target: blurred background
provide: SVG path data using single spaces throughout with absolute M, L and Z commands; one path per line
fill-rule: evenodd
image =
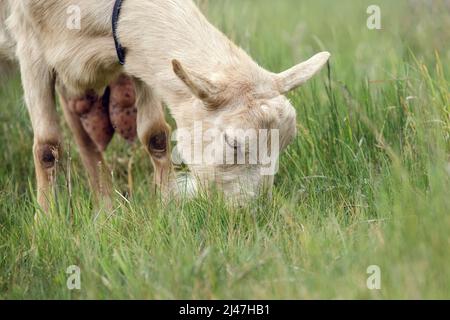
M 61 165 L 63 173 L 58 184 L 58 201 L 53 210 L 57 219 L 49 219 L 41 226 L 35 226 L 34 172 L 31 154 L 32 135 L 18 76 L 0 86 L 0 298 L 52 298 L 75 299 L 95 298 L 264 299 L 330 298 L 389 299 L 449 298 L 450 286 L 449 260 L 450 228 L 450 97 L 449 93 L 450 61 L 450 0 L 339 0 L 202 0 L 197 3 L 212 22 L 263 66 L 274 72 L 282 71 L 320 51 L 327 50 L 333 55 L 330 64 L 315 80 L 289 95 L 297 110 L 299 135 L 282 157 L 272 200 L 261 199 L 243 208 L 229 208 L 220 195 L 164 205 L 150 193 L 152 164 L 140 145 L 129 146 L 116 137 L 107 153 L 116 189 L 115 210 L 110 224 L 97 228 L 92 222 L 93 206 L 80 160 L 66 127 L 66 156 Z M 78 292 L 67 291 L 65 269 L 75 263 L 83 270 L 83 289 Z M 367 268 L 372 265 L 380 266 L 382 290 L 369 290 Z M 371 30 L 366 23 L 372 15 L 366 11 L 372 4 L 380 8 L 381 30 Z

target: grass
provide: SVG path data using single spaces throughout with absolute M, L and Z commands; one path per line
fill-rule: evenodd
M 212 21 L 264 66 L 273 71 L 281 71 L 321 50 L 333 53 L 329 75 L 324 71 L 314 81 L 289 95 L 298 112 L 298 137 L 283 156 L 272 200 L 257 200 L 240 209 L 229 209 L 219 195 L 164 206 L 150 193 L 151 165 L 141 147 L 130 147 L 115 139 L 107 155 L 115 173 L 115 215 L 108 224 L 93 223 L 92 199 L 80 160 L 66 130 L 66 156 L 62 162 L 53 217 L 35 225 L 33 216 L 36 211 L 34 170 L 31 155 L 32 133 L 22 98 L 20 83 L 17 78 L 1 86 L 0 94 L 0 298 L 75 299 L 145 298 L 152 299 L 248 299 L 348 298 L 375 299 L 450 298 L 449 248 L 450 238 L 450 173 L 449 169 L 450 105 L 449 85 L 450 63 L 450 17 L 443 1 L 377 1 L 381 8 L 383 30 L 368 30 L 366 9 L 373 1 L 218 0 L 200 2 Z M 81 268 L 81 290 L 68 291 L 66 268 L 74 264 Z M 368 290 L 366 270 L 372 264 L 381 268 L 381 290 Z M 134 195 L 128 200 L 118 195 L 127 189 L 126 169 L 129 156 L 133 157 Z

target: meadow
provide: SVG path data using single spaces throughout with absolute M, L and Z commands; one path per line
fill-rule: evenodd
M 203 0 L 198 3 L 211 21 L 270 71 L 282 71 L 322 50 L 332 52 L 331 63 L 311 82 L 289 95 L 298 113 L 298 137 L 282 156 L 272 199 L 258 199 L 240 208 L 230 207 L 221 194 L 164 204 L 151 191 L 151 163 L 141 145 L 129 146 L 116 137 L 107 153 L 114 180 L 114 214 L 108 222 L 94 222 L 93 200 L 79 156 L 65 124 L 65 154 L 60 163 L 60 175 L 51 217 L 43 217 L 39 225 L 34 222 L 36 206 L 31 125 L 23 102 L 19 76 L 15 76 L 0 86 L 0 299 L 395 299 L 450 299 L 450 93 L 450 5 L 448 1 L 330 0 Z M 373 3 L 381 8 L 382 30 L 369 30 L 367 8 Z M 66 269 L 73 264 L 81 269 L 81 290 L 68 290 Z M 370 290 L 367 285 L 368 266 L 378 266 L 381 273 L 380 290 Z M 130 184 L 129 168 L 133 178 Z

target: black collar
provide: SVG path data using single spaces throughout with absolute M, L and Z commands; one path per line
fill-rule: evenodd
M 117 27 L 123 0 L 115 0 L 115 3 L 113 11 L 112 20 L 112 29 L 115 45 L 118 58 L 121 65 L 124 65 L 125 63 L 126 50 L 123 48 L 118 39 L 117 31 Z

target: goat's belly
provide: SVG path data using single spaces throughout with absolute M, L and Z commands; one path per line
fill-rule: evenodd
M 93 90 L 100 94 L 113 81 L 123 72 L 122 67 L 119 63 L 115 54 L 115 49 L 113 39 L 107 38 L 100 38 L 92 39 L 81 37 L 74 37 L 60 41 L 58 45 L 47 46 L 46 57 L 47 61 L 53 66 L 68 92 L 70 96 L 78 96 L 83 94 L 88 90 Z

